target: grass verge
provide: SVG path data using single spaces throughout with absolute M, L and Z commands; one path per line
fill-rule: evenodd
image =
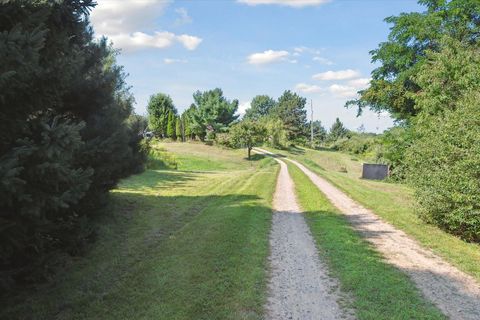
M 308 168 L 329 181 L 356 201 L 370 209 L 387 222 L 402 230 L 425 246 L 461 270 L 471 275 L 480 282 L 480 244 L 467 243 L 458 238 L 422 221 L 415 213 L 413 191 L 405 185 L 385 182 L 360 179 L 362 162 L 352 160 L 351 156 L 343 153 L 328 151 L 320 151 L 308 149 L 296 149 L 292 151 L 266 148 L 273 152 L 279 153 L 301 162 Z M 347 172 L 339 172 L 342 167 L 347 169 Z
M 333 206 L 315 186 L 304 173 L 293 164 L 288 163 L 288 169 L 295 183 L 296 193 L 300 204 L 306 215 L 307 222 L 318 245 L 320 254 L 327 262 L 333 275 L 340 280 L 342 290 L 352 296 L 351 307 L 353 307 L 359 319 L 446 319 L 437 309 L 424 299 L 414 285 L 406 275 L 384 261 L 382 257 L 355 231 L 351 228 L 348 222 Z
M 266 288 L 265 274 L 268 252 L 268 237 L 271 220 L 271 200 L 275 185 L 277 167 L 271 158 L 249 163 L 235 152 L 217 151 L 223 155 L 216 160 L 228 165 L 227 161 L 240 162 L 239 171 L 215 171 L 216 167 L 202 167 L 205 171 L 186 172 L 170 170 L 150 170 L 124 180 L 111 194 L 111 205 L 98 222 L 98 238 L 85 256 L 76 258 L 50 283 L 39 286 L 34 292 L 26 292 L 1 305 L 0 318 L 9 319 L 262 319 Z M 217 152 L 211 146 L 208 152 Z

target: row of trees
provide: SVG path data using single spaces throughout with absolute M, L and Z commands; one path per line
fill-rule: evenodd
M 194 103 L 179 116 L 172 100 L 168 95 L 161 93 L 151 96 L 147 107 L 149 128 L 154 131 L 155 135 L 161 138 L 181 139 L 183 141 L 196 138 L 202 140 L 209 139 L 213 139 L 217 133 L 226 132 L 229 125 L 237 119 L 238 100 L 229 101 L 225 98 L 221 89 L 217 88 L 216 89 L 203 92 L 198 91 L 193 94 Z
M 393 25 L 388 40 L 372 51 L 373 61 L 380 65 L 372 73 L 372 80 L 369 88 L 361 92 L 358 100 L 348 102 L 347 106 L 357 105 L 360 114 L 365 107 L 379 112 L 388 111 L 397 121 L 398 125 L 390 130 L 382 137 L 383 155 L 393 166 L 397 178 L 406 180 L 415 188 L 419 214 L 423 219 L 467 240 L 480 242 L 480 152 L 480 102 L 478 89 L 480 85 L 480 36 L 480 2 L 476 0 L 422 0 L 418 2 L 428 9 L 422 13 L 405 13 L 396 17 L 390 17 L 385 20 Z
M 193 96 L 194 103 L 180 115 L 169 96 L 161 93 L 151 96 L 147 107 L 149 128 L 154 131 L 157 137 L 184 141 L 189 139 L 214 140 L 221 144 L 232 147 L 239 146 L 247 146 L 249 158 L 252 145 L 264 142 L 276 147 L 285 147 L 289 144 L 310 144 L 310 126 L 313 125 L 314 145 L 318 147 L 345 138 L 351 134 L 337 118 L 329 133 L 322 125 L 320 121 L 315 121 L 310 125 L 307 121 L 305 105 L 306 99 L 293 92 L 287 90 L 277 99 L 264 95 L 258 95 L 251 100 L 251 108 L 247 109 L 242 121 L 238 121 L 236 113 L 238 106 L 238 100 L 230 101 L 223 96 L 222 89 L 217 89 L 201 92 L 197 91 Z
M 132 111 L 133 96 L 129 92 L 122 67 L 116 65 L 116 53 L 105 40 L 95 41 L 87 17 L 95 2 L 89 0 L 41 1 L 18 1 L 0 2 L 0 139 L 0 287 L 4 289 L 43 277 L 50 273 L 58 261 L 58 253 L 79 254 L 87 240 L 92 238 L 92 220 L 106 200 L 108 192 L 119 179 L 142 169 L 146 154 L 141 142 L 142 118 L 134 115 Z

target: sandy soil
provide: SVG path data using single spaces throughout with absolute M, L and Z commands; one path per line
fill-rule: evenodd
M 289 175 L 285 163 L 277 159 L 281 166 L 274 197 L 274 210 L 270 242 L 271 253 L 270 258 L 271 277 L 269 283 L 269 296 L 266 308 L 268 318 L 277 320 L 282 319 L 344 319 L 353 318 L 352 313 L 341 309 L 338 302 L 341 298 L 338 288 L 338 282 L 327 275 L 328 271 L 324 263 L 320 261 L 314 241 L 296 200 L 293 182 Z
M 419 244 L 404 233 L 383 221 L 371 211 L 356 203 L 341 191 L 296 161 L 287 159 L 300 168 L 322 192 L 327 196 L 330 201 L 346 215 L 354 228 L 362 233 L 364 237 L 374 245 L 386 258 L 389 262 L 409 275 L 427 299 L 431 301 L 446 315 L 451 319 L 480 320 L 480 286 L 474 278 L 462 272 Z

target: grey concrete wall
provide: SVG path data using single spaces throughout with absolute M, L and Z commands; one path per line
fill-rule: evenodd
M 370 164 L 364 163 L 363 166 L 362 174 L 362 178 L 367 179 L 378 180 L 382 180 L 388 177 L 389 171 L 388 165 L 378 164 Z

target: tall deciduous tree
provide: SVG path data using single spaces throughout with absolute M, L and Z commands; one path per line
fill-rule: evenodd
M 371 51 L 373 62 L 380 64 L 372 73 L 372 80 L 369 88 L 360 92 L 360 99 L 347 102 L 347 106 L 356 105 L 359 109 L 359 114 L 366 106 L 377 112 L 388 111 L 396 120 L 409 120 L 413 116 L 417 115 L 421 110 L 412 95 L 420 91 L 420 87 L 415 79 L 418 70 L 426 61 L 427 51 L 440 51 L 442 39 L 446 36 L 472 46 L 477 46 L 480 32 L 480 2 L 476 0 L 420 0 L 419 3 L 426 6 L 427 10 L 423 12 L 403 13 L 398 16 L 389 17 L 385 20 L 393 25 L 387 41 L 381 43 L 377 49 Z
M 239 147 L 243 147 L 247 148 L 248 159 L 252 158 L 251 157 L 251 150 L 256 146 L 260 144 L 265 141 L 266 135 L 266 130 L 264 126 L 260 123 L 256 121 L 249 120 L 245 120 L 233 125 L 230 131 L 230 137 L 234 146 Z
M 158 93 L 151 96 L 147 108 L 148 113 L 149 127 L 160 137 L 164 137 L 168 136 L 167 130 L 169 118 L 169 115 L 172 111 L 176 116 L 177 111 L 170 96 L 162 93 Z

